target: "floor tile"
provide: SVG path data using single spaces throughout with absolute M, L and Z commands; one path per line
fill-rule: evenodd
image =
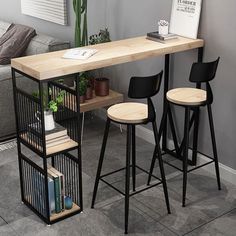
M 235 236 L 236 232 L 236 223 L 235 225 L 236 219 L 236 210 L 234 210 L 229 213 L 221 217 L 220 217 L 213 221 L 195 230 L 188 234 L 186 235 L 189 236 Z

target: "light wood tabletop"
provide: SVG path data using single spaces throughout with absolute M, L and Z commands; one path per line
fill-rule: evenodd
M 86 48 L 94 48 L 99 51 L 93 56 L 86 60 L 75 60 L 62 58 L 66 50 L 59 51 L 36 55 L 12 59 L 11 64 L 12 67 L 38 80 L 44 80 L 60 76 L 86 71 L 134 61 L 174 53 L 202 47 L 204 46 L 204 41 L 200 39 L 192 39 L 181 37 L 179 37 L 166 43 L 160 43 L 146 39 L 146 36 L 131 38 L 107 43 L 90 46 Z

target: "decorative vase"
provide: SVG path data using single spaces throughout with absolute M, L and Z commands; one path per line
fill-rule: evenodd
M 71 197 L 67 196 L 65 198 L 65 209 L 69 210 L 73 207 L 73 203 Z
M 163 26 L 159 26 L 158 28 L 159 32 L 159 34 L 163 35 L 167 35 L 169 32 L 169 26 L 167 25 Z
M 107 78 L 96 78 L 95 81 L 95 95 L 98 96 L 105 96 L 109 95 L 109 79 Z
M 83 96 L 80 96 L 80 104 L 84 103 L 85 101 L 85 95 L 81 95 Z
M 44 119 L 45 127 L 45 131 L 49 131 L 54 129 L 55 127 L 55 123 L 53 115 L 53 112 L 50 110 L 46 110 L 48 111 L 44 111 Z M 41 113 L 38 111 L 35 115 L 37 119 L 41 122 Z
M 93 98 L 93 91 L 92 87 L 87 87 L 85 96 L 85 100 L 88 100 Z

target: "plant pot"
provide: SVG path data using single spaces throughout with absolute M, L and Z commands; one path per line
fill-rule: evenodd
M 45 131 L 49 131 L 54 129 L 55 127 L 55 123 L 53 115 L 53 112 L 50 110 L 46 110 L 48 111 L 44 111 L 44 117 Z M 41 113 L 38 111 L 35 115 L 37 119 L 41 122 Z
M 89 78 L 89 82 L 92 89 L 93 91 L 95 88 L 95 79 L 93 78 Z
M 95 81 L 95 95 L 98 96 L 105 96 L 109 95 L 109 79 L 107 78 L 96 78 Z
M 93 97 L 93 91 L 92 87 L 87 87 L 85 97 L 86 100 L 92 99 Z
M 80 104 L 84 103 L 85 101 L 85 95 L 81 95 L 83 96 L 80 96 Z

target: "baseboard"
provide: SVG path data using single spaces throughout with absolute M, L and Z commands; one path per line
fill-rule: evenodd
M 220 173 L 221 179 L 222 179 L 229 182 L 234 185 L 236 185 L 236 170 L 221 163 L 219 163 Z M 153 132 L 150 130 L 142 126 L 137 126 L 136 132 L 136 136 L 150 143 L 154 144 L 154 139 Z M 209 159 L 205 156 L 201 154 L 198 154 L 198 165 L 203 164 L 209 161 Z M 106 119 L 106 110 L 104 109 L 100 109 L 95 112 L 95 116 L 96 115 L 103 119 Z M 204 169 L 205 170 L 214 175 L 215 175 L 214 163 L 203 167 Z M 174 149 L 174 145 L 173 140 L 168 140 L 167 144 L 168 148 L 173 149 Z M 125 126 L 123 128 L 125 131 Z M 190 150 L 190 154 L 191 156 L 191 152 Z

